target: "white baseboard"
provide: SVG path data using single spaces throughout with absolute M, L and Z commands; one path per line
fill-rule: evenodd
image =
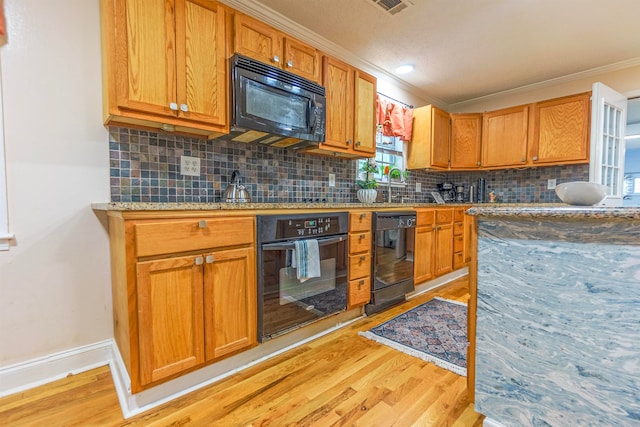
M 75 348 L 6 367 L 0 368 L 0 397 L 2 397 L 29 389 L 63 378 L 71 374 L 75 374 L 109 364 L 112 358 L 112 346 L 113 340 L 109 339 L 101 342 Z
M 415 291 L 407 295 L 407 299 L 411 299 L 424 293 L 446 284 L 454 280 L 467 275 L 469 271 L 467 266 L 462 268 L 446 274 L 435 279 L 415 285 Z

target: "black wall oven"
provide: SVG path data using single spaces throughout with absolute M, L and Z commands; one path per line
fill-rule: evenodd
M 342 311 L 346 310 L 347 300 L 348 232 L 348 214 L 345 212 L 335 213 L 280 215 L 263 215 L 257 217 L 258 250 L 257 259 L 258 293 L 258 341 L 263 342 L 312 322 Z M 295 240 L 314 239 L 318 242 L 320 265 L 320 276 L 301 281 L 297 277 L 294 260 Z

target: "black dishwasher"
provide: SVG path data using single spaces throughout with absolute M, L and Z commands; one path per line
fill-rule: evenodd
M 371 302 L 365 306 L 365 313 L 370 314 L 378 312 L 406 300 L 406 294 L 414 291 L 414 263 L 416 215 L 415 211 L 399 211 L 397 212 L 374 212 L 372 220 L 373 234 L 373 250 Z

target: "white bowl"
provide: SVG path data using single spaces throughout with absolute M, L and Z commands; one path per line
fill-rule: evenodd
M 568 182 L 559 184 L 556 186 L 555 191 L 558 197 L 566 204 L 582 206 L 590 206 L 598 203 L 606 197 L 607 191 L 607 186 L 598 183 L 588 182 Z

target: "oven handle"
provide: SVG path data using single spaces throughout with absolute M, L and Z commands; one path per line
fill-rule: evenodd
M 295 249 L 295 244 L 291 241 L 267 244 L 262 244 L 262 250 L 291 250 Z M 345 240 L 347 236 L 337 236 L 331 237 L 317 239 L 319 246 L 323 246 L 340 242 Z M 305 240 L 310 240 L 309 238 Z

